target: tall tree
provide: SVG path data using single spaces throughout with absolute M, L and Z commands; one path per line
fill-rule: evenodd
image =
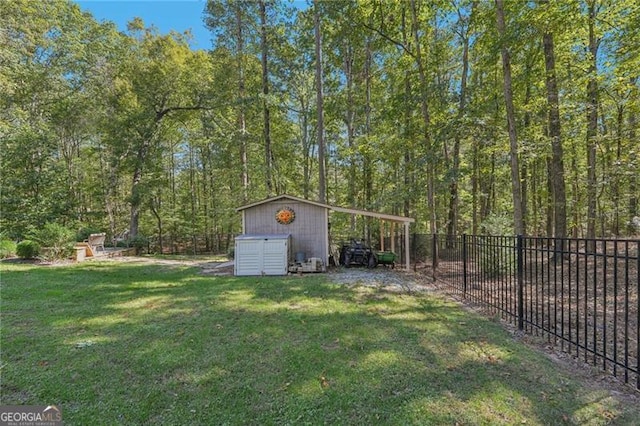
M 72 2 L 57 0 L 39 4 L 24 0 L 0 2 L 0 116 L 0 164 L 2 179 L 0 227 L 18 239 L 28 226 L 39 226 L 48 221 L 56 221 L 71 227 L 94 218 L 87 212 L 99 212 L 103 209 L 98 200 L 96 188 L 101 184 L 97 176 L 86 172 L 88 166 L 94 166 L 95 157 L 87 142 L 95 139 L 95 111 L 100 109 L 100 98 L 92 96 L 97 70 L 111 60 L 112 51 L 116 51 L 121 39 L 113 24 L 99 24 Z
M 597 66 L 599 41 L 596 31 L 596 21 L 598 10 L 598 0 L 587 0 L 588 18 L 588 50 L 589 54 L 588 65 L 587 102 L 586 108 L 587 116 L 586 149 L 587 151 L 587 230 L 586 237 L 593 240 L 596 236 L 597 191 L 596 168 L 596 139 L 598 135 L 598 120 L 599 100 Z M 595 242 L 589 243 L 590 251 L 595 250 Z
M 130 32 L 137 34 L 132 40 L 133 45 L 129 51 L 129 57 L 124 60 L 109 97 L 111 109 L 116 115 L 112 118 L 109 130 L 112 134 L 111 140 L 115 142 L 114 151 L 118 157 L 123 158 L 131 173 L 130 206 L 130 237 L 135 238 L 138 232 L 141 209 L 148 195 L 143 180 L 146 170 L 154 166 L 154 159 L 159 155 L 167 120 L 174 118 L 183 119 L 185 114 L 205 108 L 206 100 L 197 88 L 207 81 L 206 71 L 208 59 L 204 52 L 192 52 L 184 38 L 176 33 L 162 37 L 150 29 L 145 29 L 142 20 L 136 19 L 129 24 Z
M 248 113 L 247 82 L 247 43 L 255 37 L 251 24 L 255 15 L 256 2 L 245 0 L 208 0 L 205 11 L 205 24 L 212 32 L 215 38 L 217 46 L 225 48 L 232 52 L 232 56 L 235 60 L 235 74 L 237 91 L 236 102 L 236 130 L 234 138 L 238 146 L 238 156 L 240 163 L 240 183 L 243 202 L 247 201 L 249 194 L 250 177 L 249 172 L 249 138 L 247 118 Z
M 463 13 L 462 6 L 458 5 L 457 11 L 459 27 L 456 31 L 462 44 L 462 67 L 460 79 L 460 88 L 456 121 L 458 128 L 454 136 L 454 144 L 452 156 L 452 162 L 451 181 L 449 185 L 449 209 L 447 231 L 447 235 L 453 236 L 457 233 L 458 223 L 459 192 L 460 154 L 461 140 L 463 136 L 461 133 L 466 127 L 462 125 L 463 118 L 466 112 L 467 94 L 467 84 L 469 69 L 469 60 L 470 28 L 477 2 L 473 1 L 469 8 L 468 16 Z
M 554 37 L 550 29 L 551 25 L 546 25 L 546 29 L 543 34 L 543 42 L 546 76 L 545 81 L 548 109 L 548 130 L 551 141 L 552 153 L 549 172 L 552 189 L 553 202 L 554 236 L 560 239 L 565 238 L 567 234 L 566 198 L 564 172 L 563 153 L 561 134 L 561 127 L 559 107 L 558 87 L 555 66 Z M 541 4 L 548 9 L 549 5 L 548 0 L 541 0 Z
M 264 122 L 263 129 L 265 153 L 265 176 L 267 191 L 267 195 L 271 196 L 273 191 L 273 181 L 272 177 L 273 157 L 271 143 L 271 125 L 269 99 L 269 78 L 268 55 L 267 17 L 265 0 L 259 0 L 260 27 L 261 51 L 262 79 L 263 107 L 263 116 Z
M 423 121 L 423 141 L 427 157 L 427 203 L 429 211 L 430 234 L 437 234 L 437 216 L 435 198 L 435 158 L 431 135 L 431 119 L 429 109 L 427 78 L 427 73 L 423 59 L 421 44 L 419 13 L 418 6 L 416 0 L 410 0 L 411 14 L 411 23 L 414 45 L 415 49 L 414 54 L 415 61 L 418 69 L 420 97 L 420 103 Z
M 629 159 L 631 173 L 629 175 L 630 182 L 629 185 L 629 195 L 627 207 L 627 232 L 631 235 L 639 230 L 636 228 L 640 225 L 634 222 L 640 213 L 638 209 L 640 196 L 639 180 L 638 173 L 634 173 L 633 170 L 637 171 L 640 166 L 640 162 L 638 159 L 638 151 L 632 151 L 637 155 Z M 637 135 L 637 128 L 638 124 L 637 113 L 635 110 L 630 110 L 628 116 L 629 140 L 636 141 Z M 637 76 L 631 77 L 632 91 L 632 97 L 636 103 L 640 101 L 638 84 L 639 80 Z
M 497 27 L 499 35 L 501 39 L 501 51 L 503 71 L 503 84 L 510 145 L 510 163 L 512 186 L 512 192 L 514 227 L 514 232 L 518 235 L 523 234 L 524 228 L 520 179 L 518 156 L 518 144 L 515 111 L 513 100 L 511 70 L 510 53 L 507 44 L 505 25 L 505 17 L 503 0 L 495 0 L 496 9 Z
M 314 22 L 316 74 L 316 97 L 317 119 L 317 133 L 318 155 L 318 173 L 319 177 L 318 183 L 319 187 L 318 194 L 318 200 L 322 203 L 326 203 L 326 163 L 325 152 L 324 129 L 324 106 L 323 83 L 322 45 L 320 0 L 314 0 Z

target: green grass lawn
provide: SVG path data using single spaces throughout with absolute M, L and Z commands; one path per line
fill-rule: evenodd
M 1 263 L 1 404 L 56 405 L 61 408 L 66 425 L 157 424 L 254 424 L 258 425 L 351 424 L 495 425 L 500 424 L 638 424 L 640 408 L 617 400 L 606 391 L 585 386 L 546 357 L 517 342 L 497 323 L 470 313 L 436 296 L 387 293 L 374 288 L 341 286 L 328 282 L 326 275 L 279 277 L 200 276 L 199 269 L 178 266 L 95 261 L 55 267 Z

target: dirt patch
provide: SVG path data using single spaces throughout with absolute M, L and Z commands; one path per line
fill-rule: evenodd
M 411 293 L 418 292 L 429 292 L 434 290 L 433 286 L 429 284 L 427 277 L 422 274 L 418 274 L 397 269 L 379 268 L 370 269 L 366 268 L 341 268 L 330 269 L 327 275 L 330 280 L 336 283 L 348 285 L 355 285 L 375 287 L 386 291 Z
M 51 267 L 52 266 L 64 266 L 69 265 L 75 263 L 73 260 L 69 259 L 58 260 L 52 261 L 38 258 L 30 259 L 26 259 L 16 257 L 12 258 L 1 259 L 0 263 L 13 264 L 17 264 L 34 265 Z
M 96 259 L 100 261 L 130 263 L 140 263 L 160 265 L 171 266 L 181 266 L 196 267 L 200 268 L 200 273 L 207 275 L 233 275 L 233 261 L 226 261 L 210 258 L 212 257 L 192 258 L 178 258 L 174 259 L 168 258 L 160 258 L 141 256 L 124 256 L 120 257 Z

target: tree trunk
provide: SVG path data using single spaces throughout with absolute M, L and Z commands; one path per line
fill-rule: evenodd
M 540 191 L 538 190 L 539 186 L 539 180 L 538 171 L 539 169 L 536 164 L 537 160 L 533 159 L 531 166 L 530 186 L 531 200 L 531 213 L 530 217 L 533 219 L 528 223 L 528 229 L 529 235 L 537 236 L 539 231 L 538 216 Z
M 478 235 L 479 224 L 478 215 L 478 208 L 479 176 L 479 165 L 478 158 L 479 154 L 478 143 L 474 143 L 472 150 L 472 175 L 471 179 L 472 191 L 472 235 Z
M 561 136 L 561 127 L 559 109 L 558 91 L 555 66 L 554 42 L 552 33 L 547 32 L 543 35 L 546 75 L 546 86 L 548 107 L 549 127 L 549 137 L 551 138 L 552 154 L 550 165 L 550 176 L 553 189 L 554 209 L 554 236 L 557 238 L 565 238 L 567 234 L 566 203 L 566 196 L 564 172 L 564 157 Z
M 196 169 L 194 151 L 193 145 L 189 144 L 189 190 L 191 194 L 190 201 L 190 228 L 193 255 L 197 255 L 197 238 L 196 231 L 198 228 L 197 217 L 198 219 L 198 206 L 197 206 L 199 197 L 198 190 L 198 186 L 196 183 Z
M 572 238 L 579 238 L 583 229 L 580 225 L 580 208 L 582 201 L 580 197 L 581 193 L 579 189 L 580 177 L 577 161 L 577 154 L 575 145 L 573 145 L 570 165 L 571 175 L 571 183 L 573 210 L 573 216 L 572 220 L 573 224 L 571 235 Z
M 586 139 L 587 157 L 587 232 L 586 237 L 593 240 L 596 236 L 597 192 L 596 171 L 596 142 L 597 134 L 599 98 L 598 94 L 597 71 L 597 62 L 598 42 L 595 31 L 596 19 L 596 0 L 592 0 L 588 3 L 589 51 L 591 56 L 589 70 L 589 78 L 587 86 L 587 135 Z M 587 245 L 588 251 L 595 252 L 595 241 L 590 241 Z
M 629 192 L 630 194 L 628 202 L 627 213 L 628 218 L 627 223 L 627 230 L 629 235 L 633 235 L 639 231 L 633 221 L 639 214 L 638 209 L 638 175 L 637 171 L 640 166 L 637 153 L 636 151 L 636 156 L 628 159 L 629 163 L 628 170 L 630 171 L 629 176 Z M 636 138 L 637 132 L 637 113 L 630 107 L 628 115 L 629 140 L 633 143 L 638 140 Z M 631 78 L 632 90 L 632 97 L 637 103 L 638 93 L 638 89 L 636 85 L 638 81 L 637 77 Z
M 402 211 L 405 217 L 409 217 L 411 209 L 413 197 L 413 191 L 410 189 L 413 185 L 413 170 L 411 154 L 412 124 L 413 105 L 411 101 L 412 97 L 412 89 L 409 69 L 404 69 L 404 96 L 403 100 L 404 106 L 404 124 L 403 129 L 404 149 L 402 173 L 403 175 L 403 187 L 405 190 L 405 195 L 403 199 Z M 409 38 L 406 19 L 406 11 L 404 7 L 402 9 L 402 26 L 403 44 L 409 47 Z
M 518 152 L 518 144 L 515 119 L 515 111 L 513 101 L 510 58 L 510 54 L 505 42 L 503 40 L 501 51 L 503 70 L 505 103 L 510 144 L 510 160 L 512 184 L 512 193 L 514 213 L 514 232 L 518 235 L 522 235 L 524 231 L 523 220 L 521 188 L 519 175 Z M 501 38 L 505 38 L 505 30 L 504 9 L 503 0 L 495 0 L 498 31 Z
M 427 203 L 429 214 L 430 233 L 434 236 L 437 232 L 437 228 L 435 204 L 435 165 L 434 150 L 432 146 L 430 134 L 430 115 L 428 105 L 428 100 L 426 74 L 425 68 L 423 63 L 419 31 L 418 11 L 417 9 L 416 0 L 411 0 L 412 24 L 413 35 L 415 46 L 415 59 L 418 69 L 420 85 L 420 90 L 421 110 L 423 121 L 423 142 L 426 150 L 427 160 L 427 176 L 428 180 L 427 187 Z
M 317 104 L 318 158 L 319 187 L 318 196 L 319 202 L 326 203 L 326 173 L 325 144 L 324 137 L 323 82 L 322 47 L 322 37 L 320 25 L 320 19 L 319 0 L 314 0 L 314 24 L 315 42 L 316 64 L 316 84 Z
M 160 254 L 163 254 L 164 250 L 163 249 L 163 224 L 161 216 L 159 210 L 161 206 L 161 199 L 159 194 L 158 200 L 152 200 L 150 207 L 152 213 L 156 219 L 157 230 L 158 234 L 158 249 Z
M 108 178 L 102 184 L 102 195 L 109 222 L 109 228 L 112 236 L 114 237 L 124 230 L 117 229 L 116 216 L 116 206 L 113 200 L 115 198 L 113 194 L 117 191 L 118 181 L 117 174 L 114 166 L 111 165 L 104 157 L 105 151 L 101 145 L 99 158 L 101 173 Z
M 548 107 L 548 134 L 551 140 L 552 153 L 549 165 L 549 176 L 553 199 L 553 232 L 555 239 L 555 258 L 557 259 L 564 249 L 564 239 L 567 235 L 566 200 L 566 191 L 564 173 L 564 158 L 561 136 L 561 127 L 557 81 L 555 67 L 554 39 L 552 32 L 546 31 L 543 35 L 543 45 L 546 75 L 545 82 Z M 547 4 L 547 0 L 542 1 Z
M 371 82 L 372 78 L 371 74 L 372 60 L 372 56 L 370 38 L 367 38 L 365 45 L 365 64 L 364 69 L 365 87 L 365 127 L 364 132 L 367 138 L 371 137 L 372 130 L 371 119 L 371 96 L 372 86 Z M 364 208 L 370 208 L 373 191 L 373 182 L 371 162 L 369 152 L 363 153 L 363 169 L 364 187 L 365 191 L 364 196 Z M 368 234 L 366 235 L 369 241 L 371 238 L 371 217 L 366 217 Z
M 615 237 L 620 237 L 620 188 L 622 184 L 621 174 L 622 156 L 622 144 L 624 124 L 624 106 L 620 102 L 617 106 L 616 125 L 615 137 L 616 145 L 616 149 L 615 162 L 613 166 L 613 182 L 611 190 L 612 191 L 613 211 L 613 219 L 612 230 Z
M 303 197 L 308 200 L 310 196 L 311 169 L 312 165 L 311 161 L 312 151 L 309 135 L 309 119 L 310 114 L 307 107 L 309 103 L 305 103 L 304 97 L 301 97 L 300 101 L 301 119 L 301 143 L 303 155 Z
M 524 156 L 520 158 L 521 193 L 523 218 L 523 235 L 531 235 L 531 229 L 530 222 L 534 222 L 537 216 L 529 214 L 529 203 L 531 195 L 531 186 L 535 184 L 531 175 L 535 170 L 535 156 Z M 526 85 L 524 102 L 523 129 L 527 135 L 534 131 L 531 129 L 532 115 L 532 109 L 531 105 L 532 95 L 532 88 L 536 84 L 531 80 L 536 79 L 535 70 L 535 65 L 538 60 L 536 56 L 531 56 L 526 58 L 525 69 L 525 75 Z
M 549 172 L 546 177 L 547 191 L 547 198 L 546 203 L 547 207 L 546 218 L 546 223 L 545 234 L 548 236 L 552 236 L 554 233 L 554 226 L 555 206 L 554 201 L 555 197 L 554 192 L 554 188 L 553 179 Z M 546 170 L 552 170 L 552 161 L 551 157 L 547 156 L 546 159 Z
M 343 54 L 343 62 L 346 86 L 346 94 L 347 100 L 345 121 L 347 133 L 347 145 L 350 152 L 349 156 L 348 173 L 350 185 L 348 185 L 347 194 L 347 203 L 349 207 L 356 208 L 356 188 L 360 187 L 356 185 L 357 171 L 355 141 L 355 132 L 354 127 L 355 123 L 355 104 L 353 96 L 353 70 L 354 54 L 353 49 L 349 41 L 346 41 L 345 50 Z M 350 233 L 354 234 L 356 227 L 356 215 L 350 215 Z
M 261 25 L 261 52 L 262 74 L 263 103 L 264 133 L 265 155 L 265 177 L 268 197 L 273 194 L 273 181 L 272 174 L 273 158 L 271 150 L 270 115 L 269 102 L 268 98 L 269 94 L 268 63 L 268 47 L 265 0 L 259 0 L 259 4 Z
M 241 182 L 243 203 L 248 200 L 249 179 L 248 166 L 246 116 L 245 108 L 246 96 L 244 68 L 244 38 L 242 26 L 242 13 L 240 5 L 235 5 L 236 23 L 236 29 L 238 80 L 238 94 L 240 101 L 237 118 L 237 129 L 240 141 L 239 141 L 241 168 Z
M 129 238 L 133 239 L 137 236 L 139 227 L 139 219 L 143 195 L 140 186 L 142 178 L 143 170 L 151 144 L 151 138 L 154 136 L 146 136 L 143 141 L 137 152 L 132 180 L 130 206 L 130 219 Z M 155 125 L 157 126 L 162 118 L 157 118 Z
M 457 129 L 454 137 L 452 178 L 449 187 L 449 212 L 448 219 L 447 234 L 451 243 L 453 242 L 453 238 L 457 234 L 458 212 L 458 207 L 459 203 L 458 196 L 458 184 L 460 164 L 460 156 L 461 130 Z M 463 44 L 462 61 L 462 71 L 460 85 L 460 95 L 457 116 L 458 127 L 460 126 L 465 113 L 466 103 L 466 93 L 468 73 L 469 41 L 468 35 L 470 22 L 473 17 L 475 2 L 471 10 L 469 21 L 466 28 L 461 28 L 460 35 Z M 462 20 L 460 12 L 458 14 L 460 20 Z

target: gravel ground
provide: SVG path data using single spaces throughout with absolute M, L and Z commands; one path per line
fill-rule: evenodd
M 365 268 L 341 268 L 330 269 L 327 275 L 330 280 L 336 283 L 355 286 L 371 286 L 389 291 L 413 293 L 414 292 L 430 292 L 434 290 L 433 286 L 430 286 L 427 278 L 423 275 L 403 271 L 398 269 L 380 268 L 371 269 Z

